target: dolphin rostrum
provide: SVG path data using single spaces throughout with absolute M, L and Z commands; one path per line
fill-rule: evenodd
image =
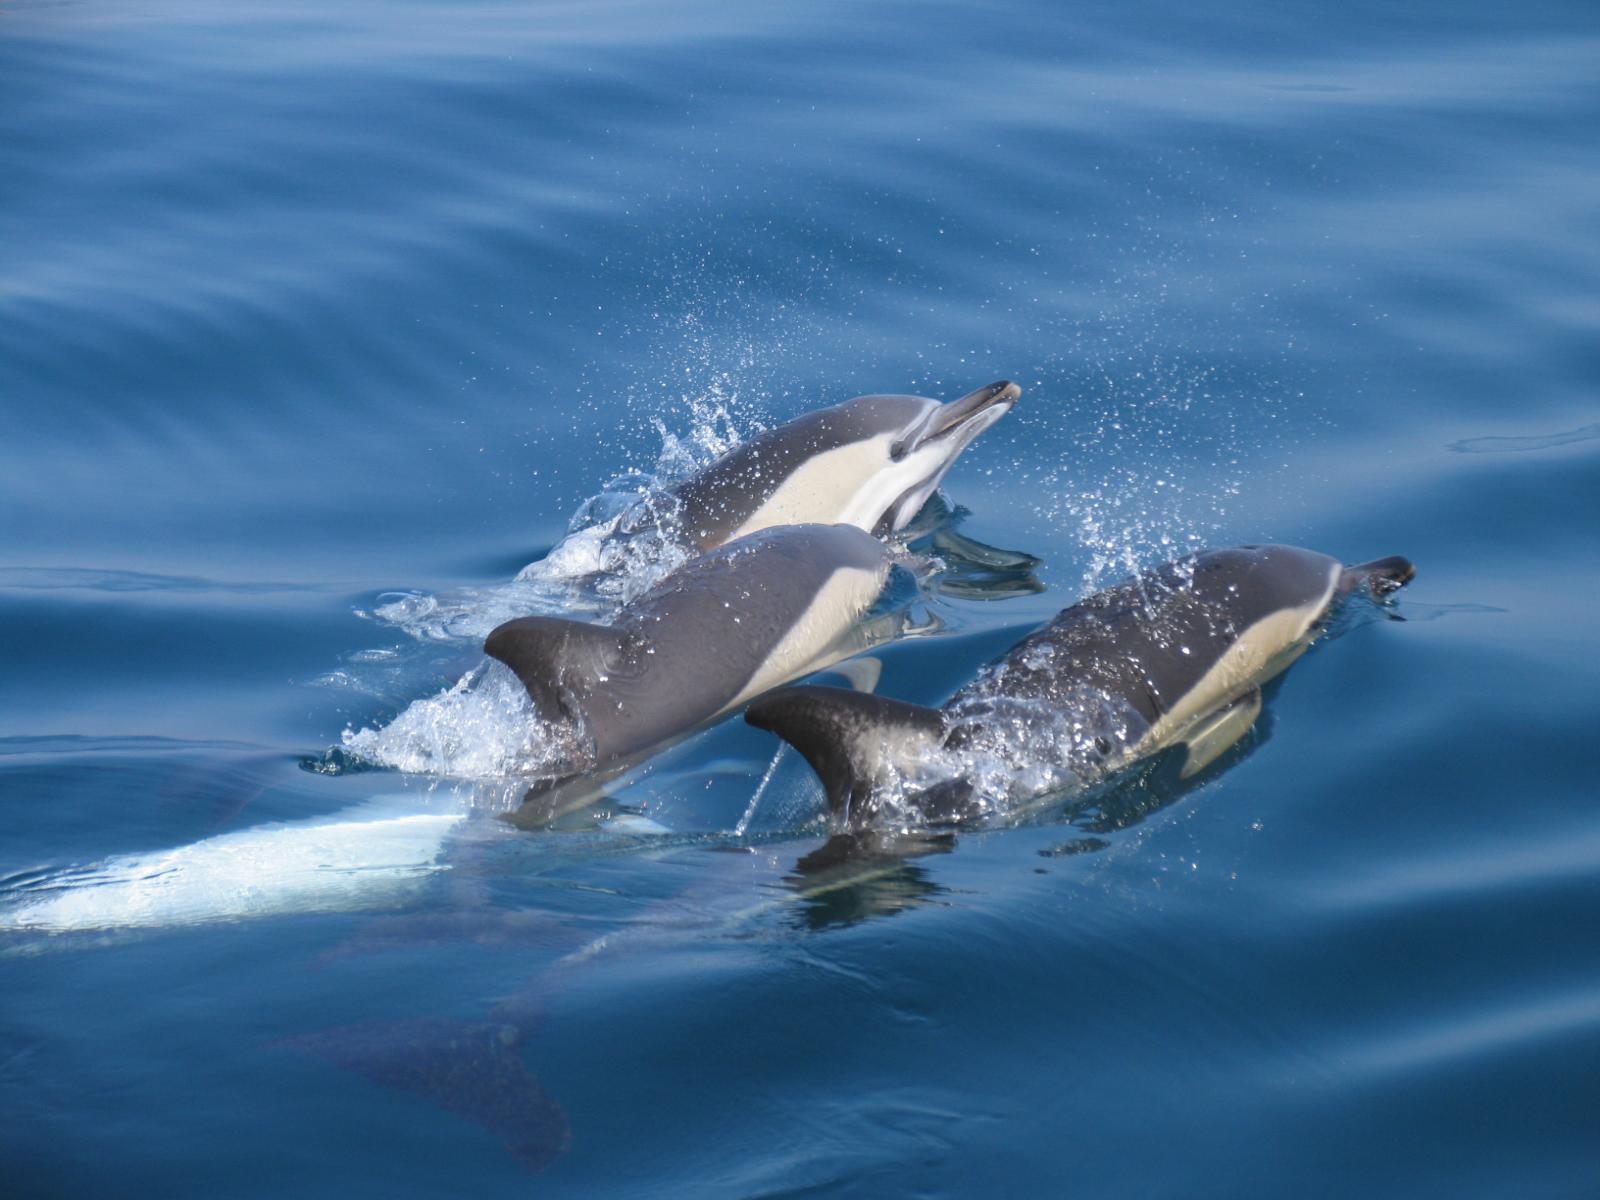
M 890 553 L 875 538 L 853 526 L 811 524 L 779 527 L 742 537 L 685 565 L 622 610 L 609 626 L 551 617 L 523 617 L 498 626 L 486 639 L 484 651 L 507 665 L 524 684 L 541 718 L 576 728 L 577 744 L 567 772 L 532 789 L 517 824 L 540 824 L 595 796 L 599 786 L 665 746 L 765 691 L 866 649 L 859 625 L 881 593 L 891 566 Z
M 911 395 L 868 395 L 807 414 L 750 438 L 672 490 L 681 505 L 680 517 L 686 538 L 703 551 L 767 527 L 804 523 L 849 524 L 879 536 L 905 527 L 937 488 L 964 447 L 1008 412 L 1022 392 L 1016 384 L 1000 380 L 949 403 Z
M 1366 584 L 1378 596 L 1405 585 L 1415 573 L 1410 561 L 1396 556 L 1348 568 L 1323 554 L 1283 545 L 1246 545 L 1188 555 L 1082 600 L 1027 637 L 938 709 L 842 689 L 812 686 L 783 689 L 749 706 L 746 721 L 777 733 L 797 749 L 820 775 L 838 827 L 868 828 L 893 812 L 931 824 L 971 822 L 1029 795 L 1063 792 L 1172 746 L 1185 745 L 1184 778 L 1200 771 L 1246 734 L 1261 711 L 1261 686 L 1293 663 L 1326 627 L 1325 619 L 1337 598 Z

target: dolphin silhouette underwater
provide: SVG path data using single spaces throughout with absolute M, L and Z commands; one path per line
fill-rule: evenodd
M 1261 711 L 1261 686 L 1289 667 L 1321 633 L 1336 600 L 1364 585 L 1380 596 L 1406 584 L 1416 573 L 1408 559 L 1393 557 L 1351 567 L 1312 551 L 1282 545 L 1246 545 L 1201 552 L 1167 563 L 1073 605 L 1020 642 L 938 709 L 844 689 L 814 686 L 781 689 L 748 706 L 746 722 L 776 733 L 801 753 L 821 778 L 836 829 L 871 828 L 886 821 L 940 825 L 978 822 L 1027 797 L 1084 785 L 1175 745 L 1187 748 L 1180 775 L 1192 777 L 1248 733 Z
M 571 733 L 571 753 L 553 775 L 532 787 L 512 821 L 532 828 L 593 799 L 603 783 L 765 691 L 864 650 L 873 635 L 862 623 L 882 592 L 893 561 L 882 543 L 853 525 L 780 526 L 744 536 L 690 562 L 621 610 L 609 626 L 553 617 L 524 617 L 501 624 L 485 639 L 484 652 L 508 665 L 525 687 L 540 717 Z M 892 619 L 880 638 L 900 631 Z

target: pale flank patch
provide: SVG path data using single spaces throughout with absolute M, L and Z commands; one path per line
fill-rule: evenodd
M 1342 570 L 1336 562 L 1329 567 L 1329 578 L 1323 594 L 1308 604 L 1271 613 L 1245 630 L 1199 681 L 1169 711 L 1163 714 L 1132 750 L 1130 758 L 1142 757 L 1183 740 L 1194 724 L 1255 685 L 1264 683 L 1288 668 L 1310 645 L 1312 627 L 1327 607 Z
M 774 646 L 754 676 L 728 707 L 735 707 L 773 687 L 826 666 L 856 652 L 859 647 L 845 638 L 860 617 L 868 610 L 881 592 L 887 571 L 844 568 L 834 572 L 778 644 Z
M 769 495 L 765 502 L 737 529 L 730 539 L 775 526 L 810 523 L 861 525 L 847 515 L 861 506 L 861 490 L 876 480 L 891 464 L 888 453 L 895 436 L 892 432 L 835 448 L 807 459 Z

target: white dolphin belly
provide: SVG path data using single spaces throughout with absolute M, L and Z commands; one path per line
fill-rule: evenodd
M 447 811 L 422 796 L 401 794 L 382 796 L 323 817 L 265 825 L 213 837 L 175 849 L 114 857 L 86 870 L 61 873 L 56 884 L 0 913 L 0 929 L 57 932 L 179 926 L 297 912 L 351 911 L 403 902 L 423 879 L 445 866 L 439 861 L 449 835 L 464 818 L 464 805 L 457 802 Z

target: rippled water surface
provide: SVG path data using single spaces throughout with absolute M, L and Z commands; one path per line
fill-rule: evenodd
M 0 1194 L 10 1198 L 477 1197 L 1593 1197 L 1600 1189 L 1600 814 L 1594 772 L 1600 489 L 1600 14 L 1591 3 L 863 3 L 0 0 L 0 779 Z M 881 650 L 880 694 L 934 704 L 1059 607 L 1138 568 L 1200 544 L 1289 541 L 1352 561 L 1405 553 L 1421 571 L 1387 620 L 1350 620 L 1289 672 L 1249 745 L 1191 786 L 1167 762 L 1010 827 L 826 853 L 820 789 L 802 762 L 736 719 L 678 747 L 589 818 L 527 834 L 494 819 L 521 791 L 503 776 L 528 736 L 525 698 L 477 657 L 483 630 L 511 611 L 601 611 L 619 597 L 581 595 L 555 547 L 581 504 L 696 465 L 755 430 L 865 391 L 957 396 L 1000 377 L 1025 387 L 1017 409 L 966 452 L 945 484 L 964 536 L 1039 557 L 1041 590 L 935 589 L 916 601 L 919 635 Z M 320 773 L 362 756 L 398 769 Z

